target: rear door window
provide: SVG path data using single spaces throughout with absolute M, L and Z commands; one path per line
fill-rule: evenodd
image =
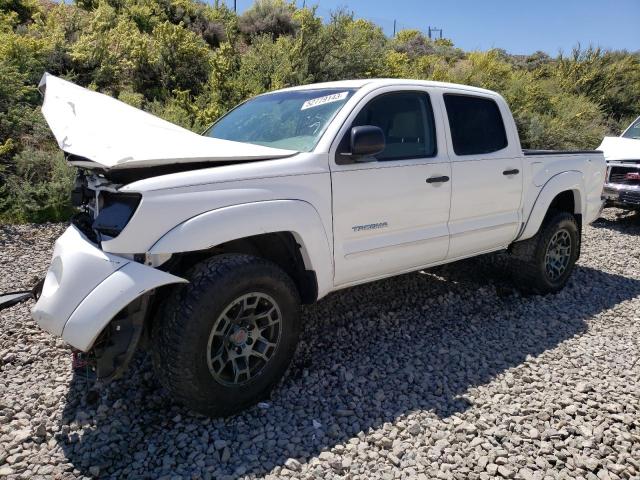
M 498 105 L 491 99 L 467 95 L 451 94 L 445 94 L 444 98 L 451 134 L 454 152 L 458 156 L 468 155 L 487 154 L 504 149 L 508 145 L 506 133 L 502 117 Z

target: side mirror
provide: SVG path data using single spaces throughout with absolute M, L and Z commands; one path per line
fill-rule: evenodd
M 379 127 L 367 125 L 368 126 L 356 126 L 351 129 L 350 147 L 352 156 L 358 161 L 371 161 L 371 159 L 366 159 L 381 152 L 385 149 L 385 139 L 383 131 Z

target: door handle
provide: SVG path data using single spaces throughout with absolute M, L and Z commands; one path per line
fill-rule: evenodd
M 510 169 L 502 172 L 505 176 L 511 175 L 515 175 L 519 173 L 519 170 L 517 169 Z
M 448 182 L 450 178 L 447 176 L 439 176 L 437 177 L 430 177 L 426 179 L 426 182 L 429 183 L 441 183 Z

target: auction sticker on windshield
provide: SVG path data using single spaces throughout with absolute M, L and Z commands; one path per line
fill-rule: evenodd
M 349 92 L 340 92 L 342 93 L 337 93 L 324 96 L 308 100 L 303 103 L 301 110 L 303 110 L 314 107 L 342 100 L 347 97 Z

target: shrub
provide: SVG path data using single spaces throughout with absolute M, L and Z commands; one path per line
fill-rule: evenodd
M 71 186 L 71 172 L 63 160 L 40 113 L 41 98 L 36 86 L 44 70 L 110 95 L 198 132 L 245 98 L 271 89 L 313 82 L 384 76 L 458 82 L 497 90 L 509 101 L 524 148 L 594 148 L 605 133 L 617 133 L 640 113 L 640 53 L 576 47 L 570 54 L 553 57 L 539 51 L 529 55 L 512 55 L 501 49 L 465 53 L 448 39 L 431 40 L 418 30 L 402 30 L 393 38 L 386 37 L 380 27 L 345 10 L 334 11 L 327 22 L 318 16 L 315 8 L 297 8 L 295 2 L 284 0 L 258 0 L 240 17 L 219 1 L 208 3 L 191 0 L 75 0 L 75 4 L 42 0 L 0 0 L 0 199 L 1 221 L 39 221 L 65 218 L 69 211 L 66 190 Z
M 287 4 L 282 0 L 256 0 L 253 6 L 238 18 L 238 26 L 241 32 L 250 37 L 264 34 L 269 35 L 273 39 L 281 35 L 290 35 L 294 33 L 297 27 L 297 23 L 293 18 L 293 13 L 295 9 L 292 5 Z
M 0 222 L 38 222 L 67 220 L 73 211 L 70 201 L 70 192 L 73 185 L 74 175 L 73 169 L 68 166 L 61 152 L 44 150 L 31 147 L 27 147 L 14 157 L 16 169 L 15 174 L 6 176 L 6 183 L 0 187 Z

